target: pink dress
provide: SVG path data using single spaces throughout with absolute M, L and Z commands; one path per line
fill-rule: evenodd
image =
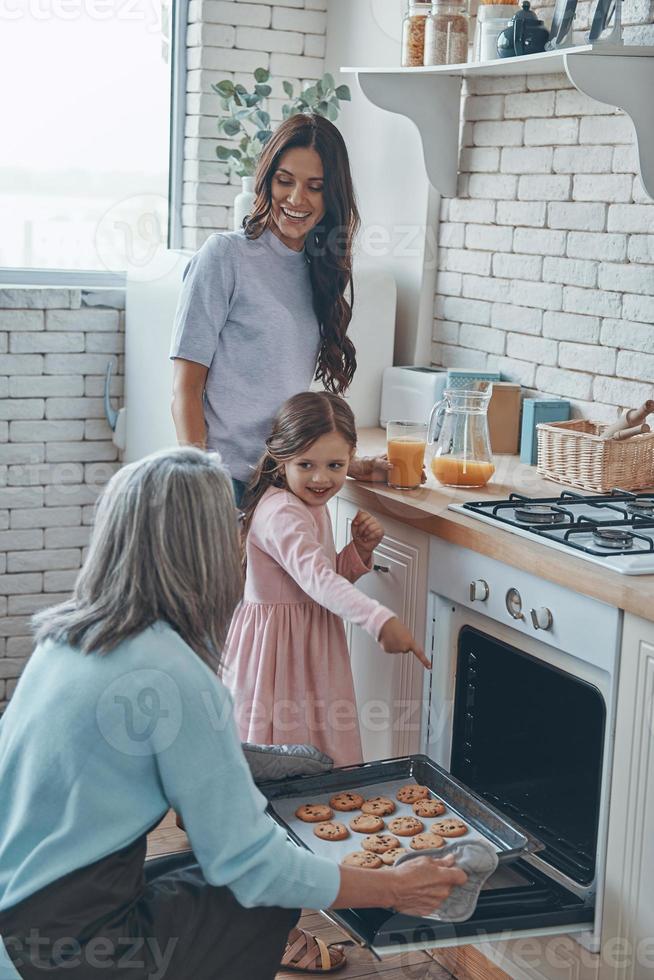
M 256 508 L 247 538 L 247 572 L 244 599 L 235 612 L 226 645 L 223 679 L 234 697 L 236 722 L 242 740 L 262 744 L 305 743 L 314 745 L 333 758 L 336 765 L 347 765 L 363 761 L 352 673 L 342 618 L 361 626 L 377 640 L 382 626 L 395 614 L 351 585 L 370 568 L 361 561 L 353 541 L 336 556 L 330 517 L 326 506 L 309 507 L 289 491 L 270 487 Z

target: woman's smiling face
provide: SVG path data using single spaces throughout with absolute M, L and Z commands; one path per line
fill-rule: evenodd
M 325 213 L 323 182 L 324 177 L 322 161 L 316 150 L 310 147 L 293 147 L 282 154 L 272 179 L 271 192 L 271 231 L 292 250 L 301 251 L 307 234 L 322 221 Z

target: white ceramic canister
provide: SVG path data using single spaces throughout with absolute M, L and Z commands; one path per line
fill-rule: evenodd
M 477 20 L 473 48 L 473 61 L 481 62 L 498 59 L 496 44 L 497 36 L 506 27 L 508 22 L 520 8 L 515 4 L 480 4 L 477 11 Z

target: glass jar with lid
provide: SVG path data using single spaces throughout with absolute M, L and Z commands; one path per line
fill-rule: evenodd
M 432 7 L 425 26 L 424 65 L 462 64 L 467 62 L 468 54 L 468 36 L 469 20 L 465 0 L 433 0 Z
M 402 33 L 402 67 L 413 67 L 422 66 L 424 62 L 425 26 L 431 11 L 432 4 L 431 0 L 408 0 L 406 12 L 404 17 Z

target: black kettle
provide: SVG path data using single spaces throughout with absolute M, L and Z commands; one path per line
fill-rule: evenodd
M 549 31 L 542 21 L 538 19 L 535 13 L 530 10 L 530 0 L 524 0 L 519 11 L 514 16 L 503 31 L 498 36 L 497 45 L 498 57 L 503 58 L 544 52 L 546 43 L 549 39 Z

